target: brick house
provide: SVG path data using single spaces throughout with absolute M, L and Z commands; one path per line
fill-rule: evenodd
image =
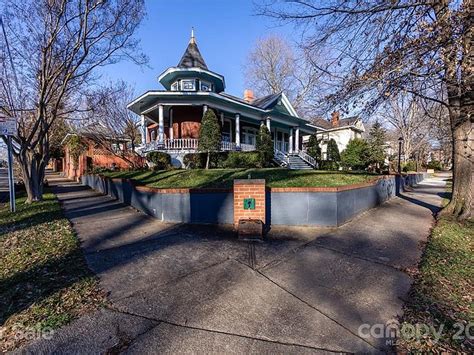
M 256 134 L 261 124 L 265 124 L 270 131 L 274 142 L 276 159 L 283 165 L 289 166 L 290 156 L 308 166 L 315 163 L 302 149 L 302 136 L 315 132 L 315 127 L 299 116 L 283 92 L 256 98 L 251 90 L 245 90 L 243 98 L 236 97 L 225 92 L 225 76 L 209 70 L 198 48 L 193 32 L 190 41 L 178 65 L 165 70 L 157 79 L 165 89 L 147 91 L 130 103 L 127 107 L 141 117 L 142 141 L 141 152 L 160 151 L 167 152 L 178 165 L 186 153 L 197 151 L 200 125 L 204 113 L 210 109 L 214 110 L 221 126 L 222 150 L 232 150 L 251 151 L 255 149 Z
M 69 134 L 63 139 L 64 154 L 61 165 L 62 167 L 62 172 L 64 176 L 73 179 L 77 179 L 85 173 L 96 168 L 117 169 L 130 169 L 134 167 L 140 167 L 144 165 L 144 159 L 132 151 L 128 139 L 117 139 L 99 140 L 93 135 L 86 132 L 75 134 Z M 74 135 L 79 135 L 86 148 L 80 156 L 77 163 L 73 161 L 68 143 L 68 138 Z

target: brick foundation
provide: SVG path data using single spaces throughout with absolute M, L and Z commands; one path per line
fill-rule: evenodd
M 265 225 L 266 221 L 265 193 L 266 192 L 264 179 L 239 179 L 234 181 L 234 227 L 237 229 L 240 219 L 254 219 L 261 220 Z M 255 209 L 244 209 L 244 198 L 255 198 Z

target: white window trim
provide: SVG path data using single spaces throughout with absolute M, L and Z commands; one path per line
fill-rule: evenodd
M 227 118 L 224 118 L 223 122 L 228 122 L 229 124 L 230 131 L 230 135 L 229 138 L 230 138 L 229 142 L 232 142 L 233 137 L 232 120 Z M 221 134 L 222 136 L 222 131 Z
M 196 91 L 196 79 L 181 79 L 181 91 Z M 184 83 L 186 82 L 192 82 L 192 89 L 186 88 L 184 87 Z
M 258 129 L 256 128 L 245 126 L 241 128 L 241 134 L 243 139 L 247 134 L 253 135 L 256 143 L 256 138 L 258 133 Z M 244 142 L 247 144 L 251 144 L 253 143 Z M 245 139 L 242 140 L 246 141 L 245 140 Z

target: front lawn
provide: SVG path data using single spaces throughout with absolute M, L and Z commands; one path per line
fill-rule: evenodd
M 9 212 L 9 204 L 0 204 L 0 352 L 11 350 L 32 339 L 51 335 L 51 331 L 69 322 L 74 318 L 97 307 L 105 302 L 105 297 L 99 289 L 97 280 L 87 267 L 77 239 L 68 220 L 64 218 L 58 202 L 53 194 L 46 193 L 42 202 L 29 205 L 24 204 L 26 197 L 20 197 L 17 201 L 17 212 L 13 214 Z
M 366 182 L 376 177 L 370 174 L 327 171 L 303 170 L 293 170 L 278 168 L 271 168 L 269 169 L 214 169 L 206 170 L 202 169 L 180 170 L 116 172 L 108 172 L 103 175 L 113 178 L 127 178 L 135 180 L 138 184 L 158 188 L 231 188 L 234 179 L 246 179 L 250 177 L 254 179 L 265 179 L 268 187 L 331 187 L 355 184 Z

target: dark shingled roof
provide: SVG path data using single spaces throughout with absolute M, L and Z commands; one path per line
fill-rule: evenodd
M 264 109 L 268 109 L 274 107 L 278 102 L 281 96 L 281 93 L 275 93 L 277 94 L 273 94 L 265 96 L 264 97 L 255 99 L 251 101 L 251 105 Z
M 255 99 L 250 102 L 247 102 L 246 100 L 224 92 L 223 92 L 219 94 L 226 97 L 227 97 L 233 100 L 253 106 L 265 110 L 273 107 L 278 103 L 278 99 L 281 97 L 281 93 L 277 94 L 272 94 L 261 98 Z
M 208 68 L 193 38 L 192 38 L 188 45 L 188 46 L 179 63 L 178 63 L 177 67 L 182 68 L 190 68 L 197 67 L 203 69 L 208 70 Z

